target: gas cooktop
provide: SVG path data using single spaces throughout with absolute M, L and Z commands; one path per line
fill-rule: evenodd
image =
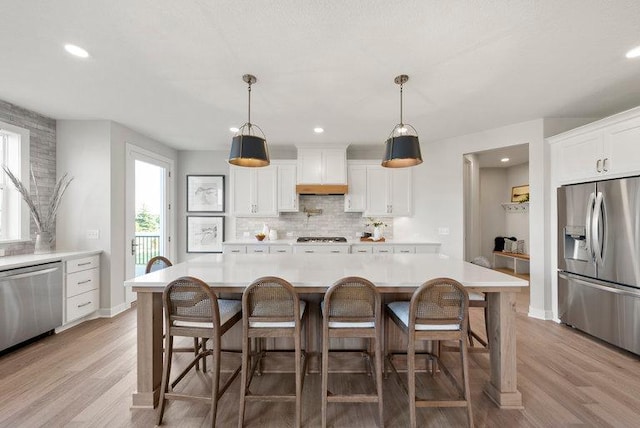
M 346 243 L 347 239 L 344 237 L 298 237 L 296 242 L 305 243 Z

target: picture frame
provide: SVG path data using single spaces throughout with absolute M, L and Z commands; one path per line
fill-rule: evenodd
M 529 185 L 523 185 L 519 186 L 512 187 L 511 196 L 511 202 L 517 203 L 528 202 L 529 200 Z
M 217 212 L 221 213 L 225 211 L 225 175 L 186 175 L 187 197 L 187 212 Z
M 221 253 L 223 249 L 222 244 L 224 240 L 224 216 L 187 216 L 187 253 Z

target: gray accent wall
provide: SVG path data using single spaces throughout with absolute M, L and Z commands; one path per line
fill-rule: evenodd
M 4 101 L 0 100 L 0 121 L 29 130 L 30 134 L 30 148 L 29 153 L 30 161 L 38 186 L 40 204 L 47 204 L 53 192 L 56 180 L 56 120 Z M 19 242 L 8 244 L 0 244 L 0 248 L 5 249 L 5 255 L 16 255 L 33 253 L 36 231 L 35 223 L 30 218 L 30 231 L 31 241 Z M 34 193 L 35 185 L 31 178 L 30 183 L 30 191 Z

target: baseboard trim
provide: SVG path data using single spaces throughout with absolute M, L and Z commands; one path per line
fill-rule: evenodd
M 111 308 L 102 308 L 97 311 L 99 317 L 104 318 L 111 318 L 127 310 L 127 309 L 131 306 L 126 303 L 121 304 Z
M 535 308 L 533 308 L 529 306 L 528 316 L 532 318 L 534 318 L 544 320 L 552 320 L 554 319 L 552 311 L 543 310 Z

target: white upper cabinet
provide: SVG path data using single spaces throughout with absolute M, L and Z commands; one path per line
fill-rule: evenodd
M 554 175 L 558 184 L 574 183 L 595 180 L 621 177 L 640 173 L 640 108 L 636 108 L 598 121 L 548 139 L 552 147 L 552 161 Z
M 298 212 L 298 202 L 299 198 L 296 192 L 297 170 L 295 159 L 290 161 L 272 161 L 270 164 L 277 168 L 278 206 L 278 212 Z
M 366 208 L 367 172 L 367 164 L 360 164 L 349 161 L 348 164 L 348 192 L 345 196 L 344 212 L 364 212 Z
M 387 168 L 377 165 L 367 165 L 366 180 L 367 185 L 366 200 L 367 208 L 365 212 L 365 216 L 408 216 L 412 215 L 412 168 Z
M 277 167 L 271 166 L 256 168 L 251 168 L 230 166 L 230 181 L 232 214 L 239 217 L 246 217 L 259 216 L 261 217 L 278 215 L 277 202 Z
M 298 155 L 297 184 L 347 184 L 346 151 L 346 147 L 340 148 L 306 148 L 298 147 Z

